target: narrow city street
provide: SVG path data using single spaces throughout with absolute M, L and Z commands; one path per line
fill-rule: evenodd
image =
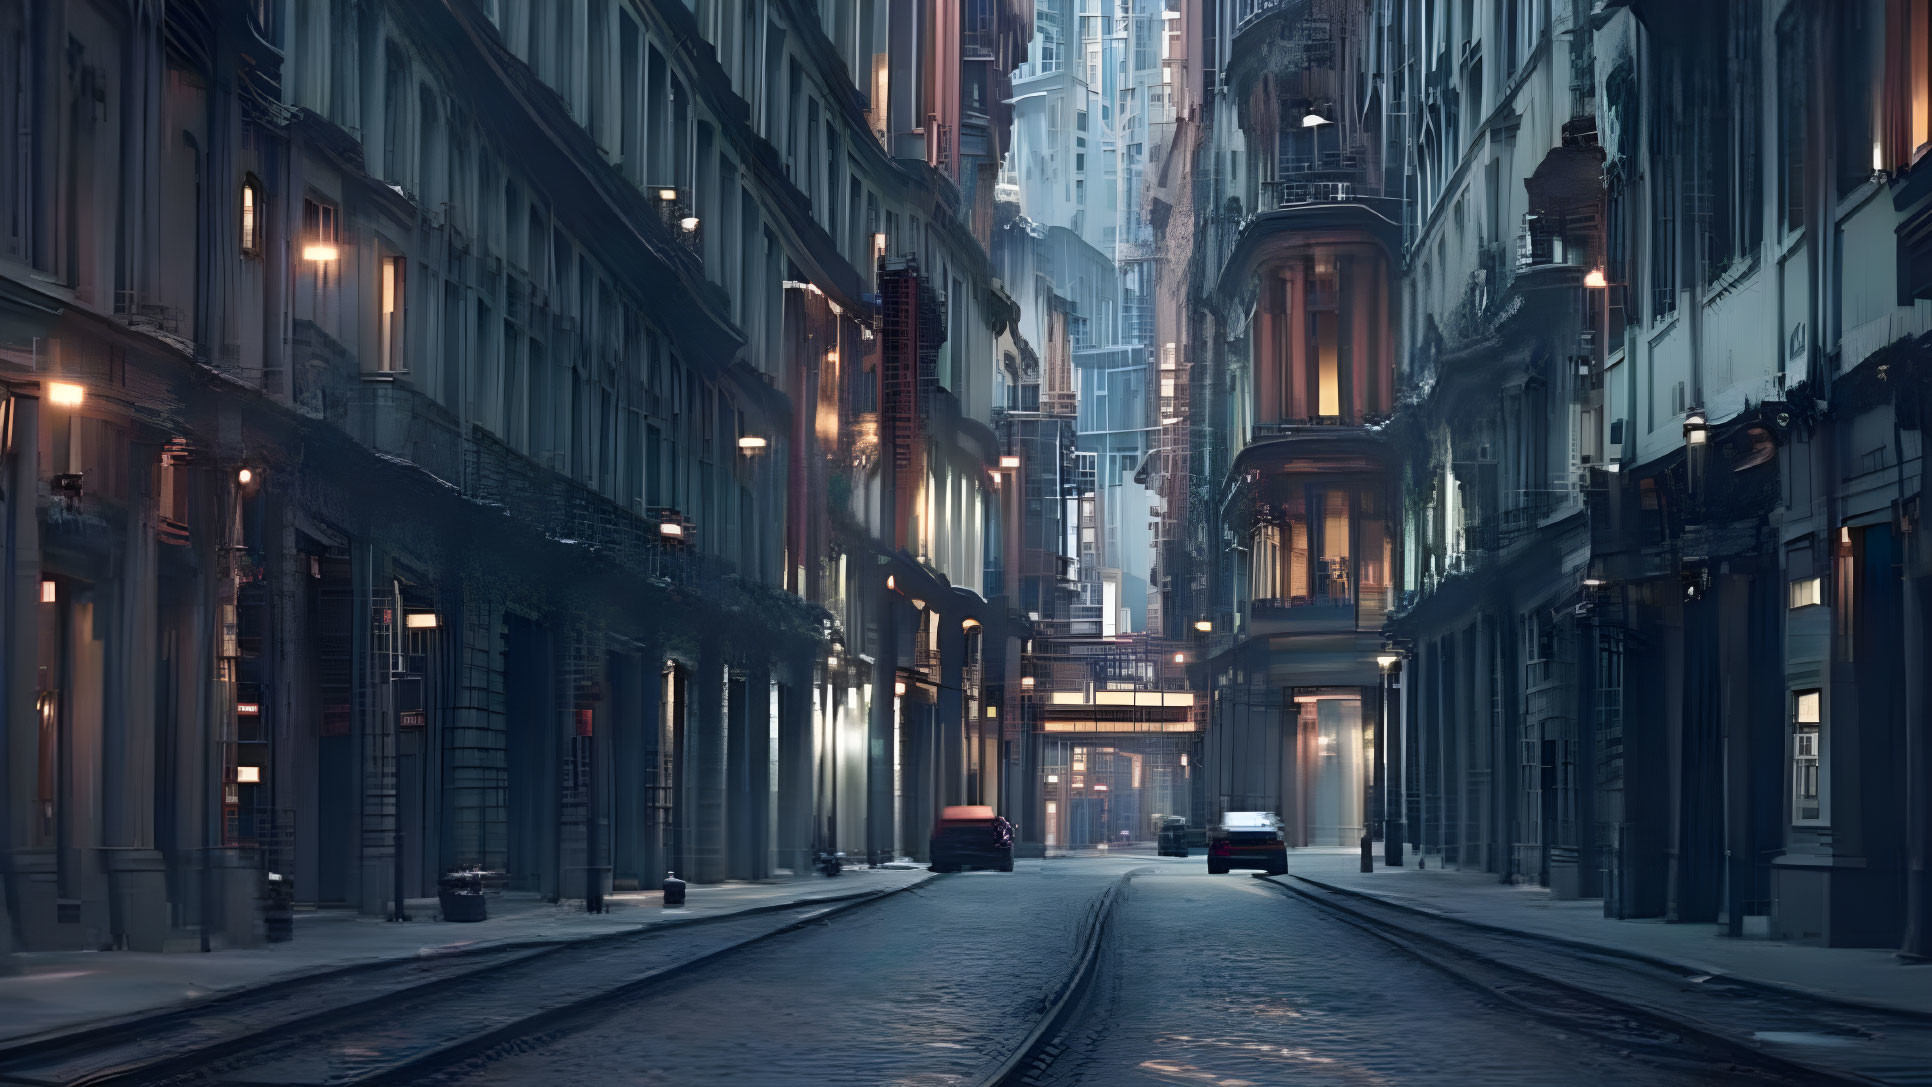
M 0 0 L 0 522 L 0 1087 L 304 1087 L 889 1084 L 903 1087 L 1932 1084 L 1932 0 Z

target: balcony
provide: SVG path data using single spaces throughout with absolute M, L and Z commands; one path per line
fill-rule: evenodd
M 1261 182 L 1261 208 L 1285 209 L 1307 204 L 1324 203 L 1344 203 L 1357 199 L 1356 186 L 1351 180 L 1324 181 L 1308 181 L 1278 180 Z
M 1262 19 L 1281 10 L 1293 8 L 1309 8 L 1309 0 L 1235 0 L 1233 11 L 1234 34 L 1238 36 Z
M 1466 547 L 1472 551 L 1502 551 L 1536 531 L 1544 521 L 1567 506 L 1576 504 L 1577 493 L 1569 489 L 1518 491 L 1516 504 L 1506 509 L 1490 511 L 1486 516 L 1465 517 L 1463 532 Z
M 1332 580 L 1312 594 L 1281 598 L 1261 598 L 1248 602 L 1245 630 L 1251 637 L 1278 634 L 1325 633 L 1380 630 L 1387 614 L 1393 606 L 1394 591 L 1388 586 L 1364 585 L 1355 590 L 1346 581 Z

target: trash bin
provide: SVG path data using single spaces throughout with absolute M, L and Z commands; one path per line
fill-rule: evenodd
M 271 942 L 283 942 L 291 940 L 293 935 L 293 879 L 284 873 L 265 872 L 263 900 L 264 937 Z
M 663 906 L 667 908 L 680 907 L 685 904 L 686 890 L 686 882 L 676 877 L 675 872 L 670 872 L 663 883 Z
M 475 869 L 450 871 L 438 879 L 438 900 L 443 920 L 452 922 L 481 922 L 488 918 L 482 871 Z

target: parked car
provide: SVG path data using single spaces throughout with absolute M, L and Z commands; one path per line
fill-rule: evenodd
M 1189 829 L 1185 818 L 1176 816 L 1163 817 L 1157 836 L 1157 855 L 1187 857 L 1189 853 Z
M 1286 850 L 1279 817 L 1270 812 L 1229 812 L 1224 815 L 1220 826 L 1210 835 L 1207 863 L 1209 874 L 1225 874 L 1234 868 L 1262 870 L 1268 874 L 1281 875 L 1287 872 Z
M 952 872 L 967 866 L 1013 872 L 1013 825 L 986 805 L 961 805 L 943 807 L 930 838 L 930 868 L 936 872 Z

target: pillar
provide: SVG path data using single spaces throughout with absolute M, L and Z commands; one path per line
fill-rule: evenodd
M 899 642 L 897 624 L 901 598 L 881 584 L 875 588 L 876 595 L 874 605 L 878 631 L 872 686 L 875 693 L 870 706 L 867 735 L 866 829 L 864 839 L 867 852 L 886 853 L 893 852 L 896 821 L 893 800 L 893 769 L 897 763 L 893 693 L 897 682 Z
M 692 881 L 707 883 L 727 879 L 727 823 L 728 786 L 725 675 L 722 643 L 714 636 L 707 636 L 701 644 L 695 682 L 697 689 L 691 700 L 696 714 L 689 726 L 686 755 L 692 799 L 687 863 Z
M 1384 863 L 1390 866 L 1404 865 L 1405 818 L 1406 794 L 1404 774 L 1404 749 L 1406 742 L 1402 663 L 1399 658 L 1383 679 L 1382 688 L 1385 711 L 1380 737 L 1385 763 L 1382 773 L 1382 796 L 1384 807 Z
M 746 776 L 747 795 L 741 800 L 749 824 L 745 844 L 748 855 L 745 870 L 749 879 L 766 879 L 772 875 L 774 844 L 772 830 L 773 814 L 774 697 L 771 663 L 761 659 L 749 670 L 746 682 L 748 761 Z
M 38 740 L 37 687 L 38 617 L 41 571 L 39 524 L 37 514 L 39 397 L 17 390 L 12 397 L 14 437 L 6 490 L 5 550 L 9 574 L 6 590 L 6 725 L 4 802 L 7 894 L 0 897 L 0 911 L 13 910 L 6 948 L 45 946 L 50 939 L 56 911 L 56 892 L 51 853 L 36 848 Z
M 957 617 L 942 612 L 936 614 L 940 661 L 940 684 L 936 702 L 937 722 L 937 741 L 936 764 L 939 774 L 935 807 L 965 803 L 966 796 L 966 744 L 963 691 L 966 636 Z
M 723 814 L 725 827 L 725 871 L 728 879 L 746 880 L 746 862 L 749 849 L 746 805 L 748 801 L 749 751 L 748 723 L 746 719 L 746 681 L 741 673 L 728 672 L 726 681 L 725 716 L 725 801 Z
M 1906 578 L 1904 600 L 1904 696 L 1906 729 L 1905 758 L 1906 914 L 1900 956 L 1920 963 L 1932 957 L 1932 707 L 1928 707 L 1926 675 L 1931 662 L 1925 624 L 1932 615 L 1932 576 L 1917 574 Z
M 779 689 L 778 779 L 777 806 L 778 865 L 799 874 L 809 871 L 814 824 L 813 799 L 813 758 L 811 700 L 815 654 L 808 652 L 790 655 L 782 664 L 783 681 Z
M 168 908 L 164 865 L 155 845 L 153 821 L 156 638 L 156 501 L 151 482 L 159 450 L 149 443 L 136 443 L 130 453 L 131 514 L 127 520 L 118 607 L 109 648 L 107 702 L 103 725 L 103 861 L 108 873 L 112 935 L 116 946 L 139 951 L 162 951 L 168 931 Z

